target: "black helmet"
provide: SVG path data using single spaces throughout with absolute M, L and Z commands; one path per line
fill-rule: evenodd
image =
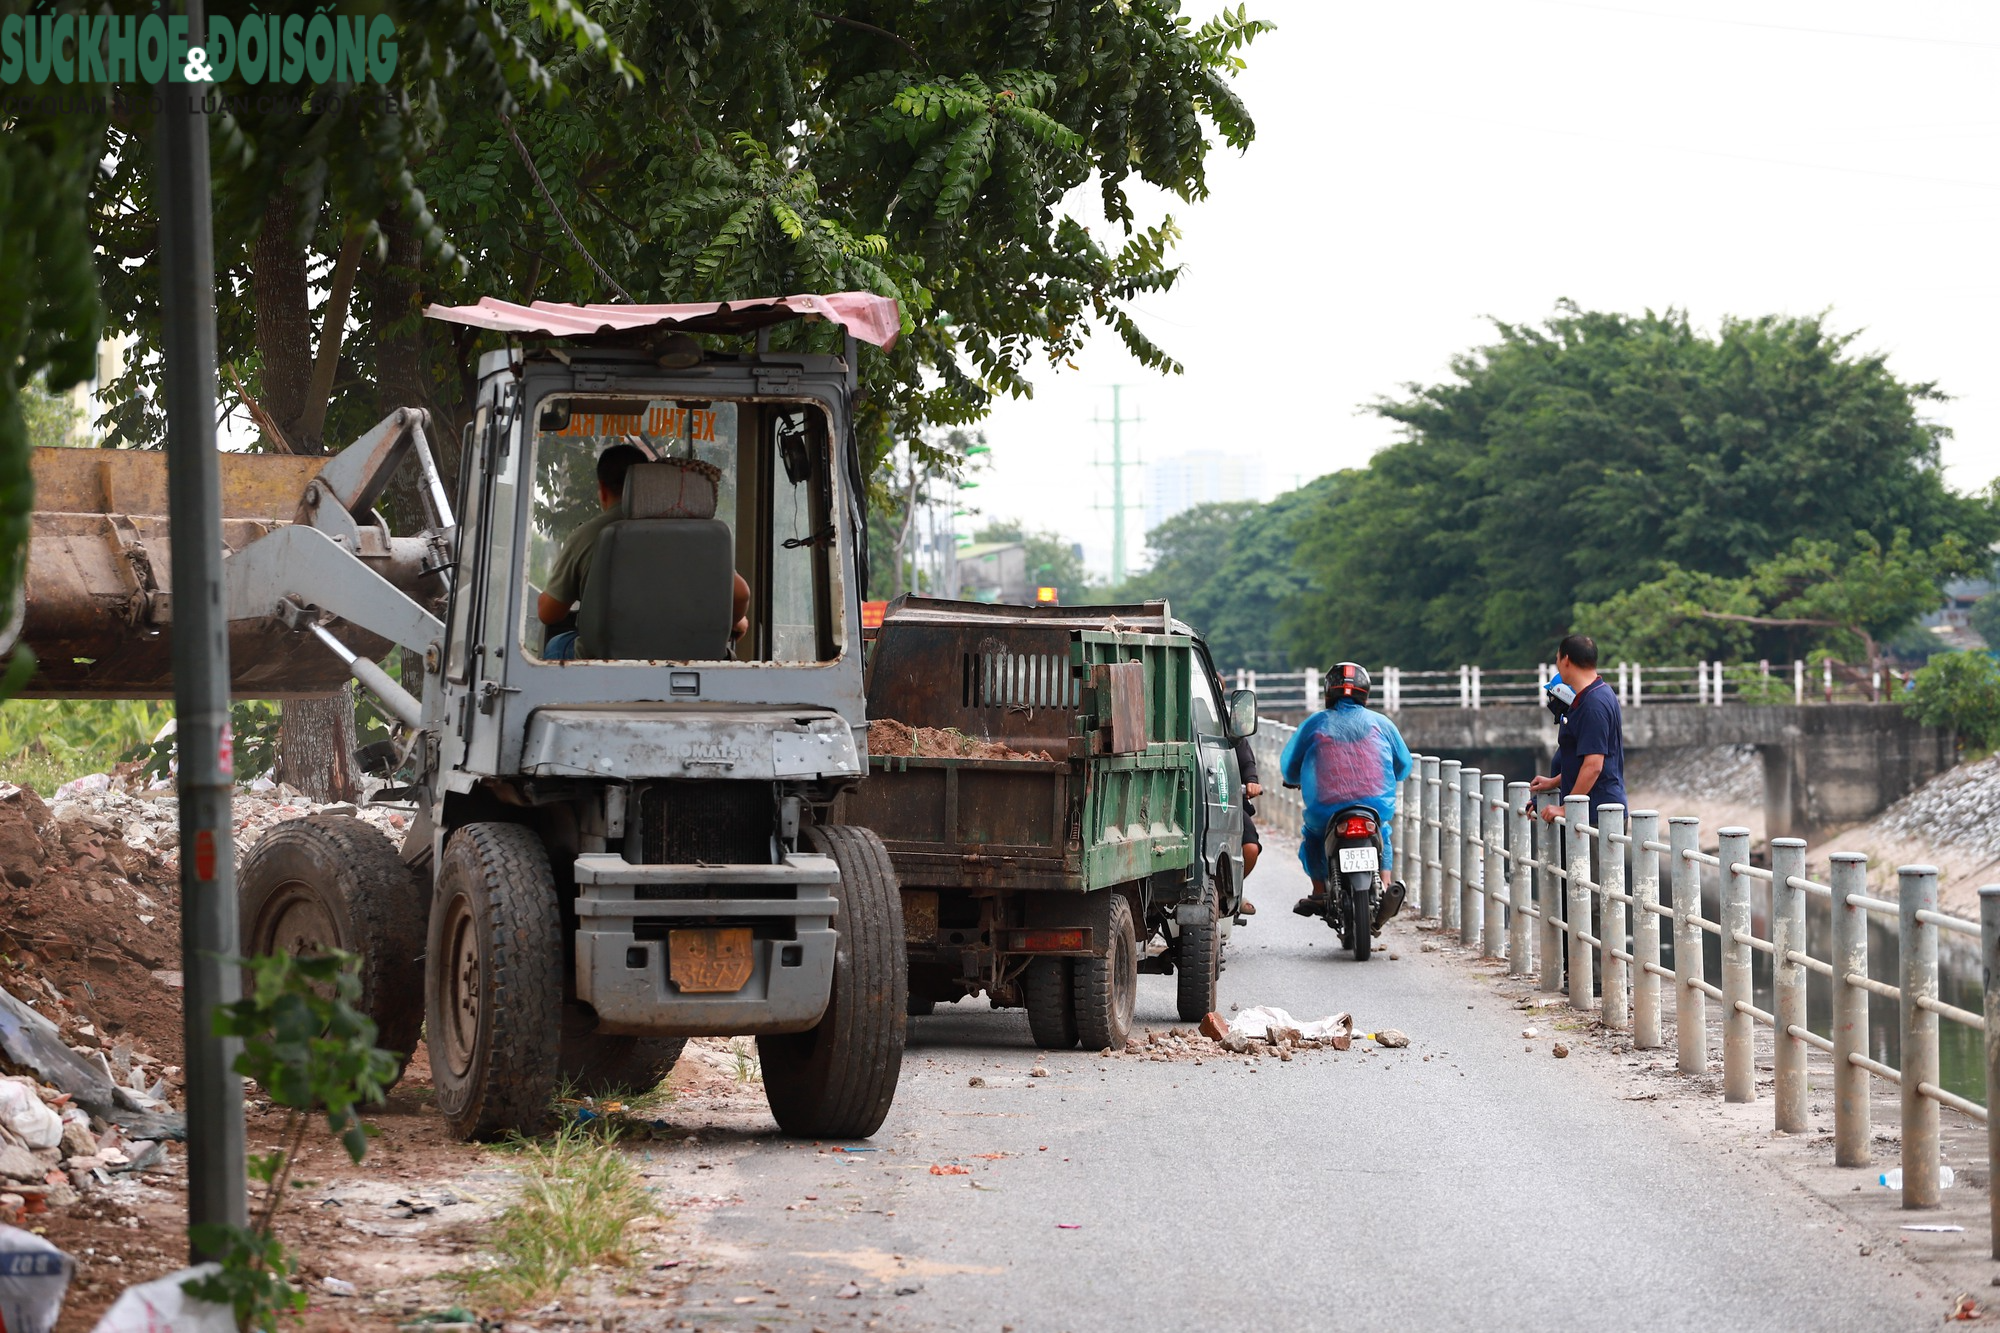
M 1339 700 L 1350 699 L 1364 705 L 1368 702 L 1373 680 L 1366 668 L 1355 662 L 1344 661 L 1338 663 L 1325 674 L 1324 681 L 1326 706 L 1330 708 Z

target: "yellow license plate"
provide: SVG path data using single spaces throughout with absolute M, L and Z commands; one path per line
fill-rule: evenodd
M 752 934 L 750 927 L 682 929 L 670 931 L 669 948 L 670 977 L 681 991 L 691 993 L 731 993 L 741 989 L 753 973 Z

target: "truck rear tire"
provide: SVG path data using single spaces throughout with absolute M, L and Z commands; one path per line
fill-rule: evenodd
M 878 1130 L 888 1114 L 897 1086 L 907 1030 L 907 957 L 897 880 L 886 849 L 874 831 L 854 826 L 830 825 L 803 830 L 810 848 L 833 859 L 841 876 L 834 922 L 838 940 L 829 1000 L 819 1024 L 804 1033 L 759 1036 L 758 1045 L 769 1106 L 782 1131 L 793 1136 L 825 1139 L 866 1138 Z
M 559 1078 L 563 1020 L 563 935 L 556 888 L 544 845 L 533 830 L 519 825 L 478 821 L 452 834 L 439 869 L 430 919 L 426 970 L 426 1026 L 437 1104 L 453 1131 L 463 1138 L 493 1138 L 510 1131 L 534 1134 L 547 1122 Z
M 1054 1050 L 1068 1050 L 1079 1044 L 1072 976 L 1072 959 L 1057 956 L 1032 959 L 1023 976 L 1023 996 L 1032 1036 L 1038 1047 Z
M 1177 981 L 1177 1013 L 1182 1022 L 1197 1023 L 1216 1007 L 1221 957 L 1221 934 L 1216 885 L 1212 880 L 1205 891 L 1205 903 L 1209 910 L 1206 922 L 1198 924 L 1183 924 L 1175 941 L 1175 966 Z
M 670 1075 L 687 1045 L 684 1038 L 642 1038 L 593 1032 L 596 1020 L 588 1008 L 578 1003 L 565 1004 L 560 1060 L 560 1080 L 593 1099 L 623 1094 L 636 1096 L 651 1092 Z
M 1123 894 L 1111 891 L 1107 929 L 1107 947 L 1104 955 L 1073 959 L 1072 987 L 1078 1037 L 1085 1049 L 1122 1049 L 1131 1031 L 1137 995 L 1137 946 L 1130 906 Z
M 377 1024 L 376 1045 L 394 1052 L 405 1066 L 422 1035 L 423 1001 L 421 966 L 425 933 L 424 884 L 381 830 L 349 816 L 320 814 L 282 821 L 269 829 L 246 855 L 238 880 L 240 947 L 246 957 L 274 954 L 314 955 L 337 949 L 356 955 L 361 990 L 357 1007 Z

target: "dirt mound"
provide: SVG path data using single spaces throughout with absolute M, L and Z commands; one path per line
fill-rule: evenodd
M 1018 751 L 1000 742 L 970 736 L 953 728 L 914 727 L 894 719 L 877 719 L 869 722 L 868 745 L 871 755 L 890 755 L 920 757 L 957 757 L 981 759 L 1051 761 L 1055 757 L 1047 751 Z

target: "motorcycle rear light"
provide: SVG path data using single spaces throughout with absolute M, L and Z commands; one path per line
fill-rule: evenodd
M 1361 816 L 1353 816 L 1344 820 L 1338 833 L 1344 837 L 1371 837 L 1375 831 L 1375 825 L 1372 820 Z

